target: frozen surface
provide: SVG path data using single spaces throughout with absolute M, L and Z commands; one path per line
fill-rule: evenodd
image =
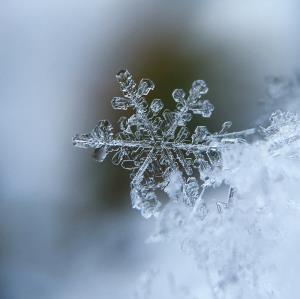
M 181 89 L 175 89 L 172 95 L 176 105 L 176 111 L 163 110 L 163 102 L 155 98 L 149 106 L 144 98 L 154 87 L 153 81 L 142 79 L 138 85 L 134 82 L 130 73 L 126 69 L 117 75 L 124 97 L 112 99 L 112 108 L 125 110 L 129 108 L 133 108 L 134 114 L 128 118 L 122 117 L 120 121 L 120 133 L 113 135 L 111 123 L 102 120 L 90 134 L 76 135 L 73 140 L 74 145 L 85 148 L 90 147 L 95 149 L 95 156 L 98 161 L 103 161 L 107 154 L 114 152 L 112 162 L 132 171 L 131 194 L 133 207 L 141 210 L 143 216 L 147 218 L 153 215 L 157 217 L 155 229 L 148 242 L 162 242 L 167 245 L 167 257 L 161 251 L 159 255 L 165 259 L 142 274 L 134 294 L 136 298 L 294 298 L 300 292 L 297 280 L 300 267 L 300 260 L 297 253 L 300 248 L 299 235 L 299 200 L 297 194 L 300 178 L 300 124 L 297 114 L 278 110 L 271 115 L 267 125 L 235 133 L 228 133 L 231 122 L 225 122 L 219 132 L 211 134 L 205 126 L 197 126 L 191 134 L 187 125 L 194 113 L 208 118 L 213 110 L 213 105 L 207 100 L 201 99 L 208 91 L 206 84 L 199 79 L 193 83 L 188 95 Z M 183 264 L 174 253 L 175 243 L 180 253 L 191 257 L 194 262 L 190 265 Z M 170 200 L 163 207 L 156 194 L 157 189 L 165 191 Z M 168 268 L 167 275 L 162 274 L 169 258 L 174 269 Z M 247 140 L 247 136 L 256 134 L 251 143 Z

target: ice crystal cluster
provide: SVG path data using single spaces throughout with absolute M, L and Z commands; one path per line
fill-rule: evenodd
M 98 125 L 90 134 L 76 135 L 73 140 L 76 146 L 95 149 L 95 155 L 98 161 L 103 161 L 108 154 L 112 154 L 112 162 L 131 171 L 131 195 L 133 207 L 140 209 L 145 218 L 157 215 L 156 230 L 148 241 L 164 241 L 168 246 L 168 257 L 174 242 L 179 245 L 186 254 L 192 256 L 199 271 L 185 287 L 184 295 L 178 291 L 163 298 L 262 299 L 298 298 L 300 293 L 299 285 L 300 217 L 299 189 L 300 183 L 300 121 L 296 113 L 275 111 L 264 126 L 239 132 L 228 132 L 232 122 L 225 122 L 219 132 L 211 133 L 201 123 L 192 131 L 188 125 L 193 116 L 198 119 L 209 117 L 213 111 L 213 105 L 205 98 L 208 88 L 202 80 L 195 81 L 187 94 L 182 89 L 176 89 L 172 94 L 176 107 L 174 111 L 166 110 L 161 99 L 153 99 L 151 103 L 146 102 L 145 97 L 154 87 L 152 81 L 143 79 L 136 85 L 129 72 L 125 70 L 118 73 L 117 78 L 124 96 L 111 99 L 113 108 L 122 110 L 131 109 L 132 117 L 121 117 L 119 133 L 113 134 L 112 127 L 108 121 L 100 121 Z M 143 279 L 142 289 L 136 293 L 136 298 L 160 298 L 165 289 L 158 271 L 155 277 Z M 160 191 L 165 191 L 170 200 L 162 207 Z M 178 272 L 189 270 L 177 259 L 172 263 L 178 265 Z M 249 135 L 256 135 L 250 142 Z M 280 93 L 280 88 L 275 94 Z M 192 296 L 186 294 L 197 294 Z
M 98 162 L 102 162 L 108 154 L 112 154 L 112 163 L 131 171 L 131 198 L 133 207 L 140 210 L 143 216 L 147 218 L 153 215 L 157 215 L 161 205 L 157 195 L 158 190 L 167 191 L 171 199 L 181 199 L 186 205 L 201 209 L 201 198 L 205 188 L 219 184 L 211 174 L 222 167 L 221 152 L 230 144 L 244 142 L 243 137 L 253 133 L 253 129 L 232 133 L 227 133 L 232 123 L 229 121 L 225 122 L 219 132 L 210 133 L 205 126 L 198 125 L 192 133 L 187 127 L 193 116 L 209 118 L 215 108 L 205 96 L 209 90 L 203 79 L 194 81 L 188 93 L 181 89 L 176 89 L 171 93 L 177 108 L 173 111 L 164 108 L 162 99 L 153 99 L 149 104 L 145 98 L 154 88 L 154 83 L 148 79 L 143 79 L 137 84 L 127 70 L 122 70 L 116 75 L 123 97 L 113 97 L 111 103 L 113 108 L 121 110 L 131 109 L 133 113 L 130 117 L 121 117 L 119 121 L 119 132 L 114 135 L 111 123 L 102 119 L 91 133 L 74 136 L 73 141 L 75 146 L 95 149 L 95 156 Z M 174 180 L 174 176 L 182 182 L 181 188 L 175 192 L 170 190 L 170 182 Z
M 151 236 L 150 241 L 164 241 L 171 247 L 174 242 L 178 244 L 184 252 L 192 257 L 198 266 L 198 283 L 189 283 L 188 290 L 199 295 L 192 298 L 233 299 L 271 299 L 293 298 L 298 296 L 300 292 L 298 280 L 299 275 L 300 261 L 298 254 L 300 247 L 299 237 L 300 233 L 299 221 L 300 217 L 299 186 L 300 182 L 300 122 L 296 114 L 288 112 L 276 111 L 271 115 L 269 125 L 264 128 L 259 128 L 260 138 L 252 143 L 236 143 L 222 151 L 222 162 L 223 170 L 216 175 L 218 179 L 226 182 L 235 192 L 229 197 L 231 201 L 224 201 L 224 195 L 222 191 L 204 196 L 201 201 L 205 207 L 204 217 L 192 217 L 189 208 L 170 200 L 158 217 L 156 232 Z M 173 188 L 180 188 L 181 184 L 179 178 L 175 178 L 172 184 Z M 205 292 L 205 288 L 197 288 L 199 283 L 209 286 L 210 292 Z M 158 281 L 153 287 L 153 291 L 161 288 Z M 184 266 L 180 266 L 180 271 L 184 271 Z M 159 295 L 155 292 L 154 298 Z
M 279 109 L 284 109 L 290 111 L 296 111 L 299 105 L 300 95 L 300 69 L 294 75 L 290 77 L 280 76 L 270 76 L 266 77 L 265 82 L 265 86 L 266 92 L 263 98 L 259 100 L 260 108 L 259 114 L 254 122 L 258 125 L 262 125 L 260 123 L 267 122 L 271 111 L 275 111 Z

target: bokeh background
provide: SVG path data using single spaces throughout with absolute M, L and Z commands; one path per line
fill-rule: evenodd
M 127 67 L 136 79 L 151 78 L 156 84 L 156 90 L 151 96 L 165 99 L 166 106 L 172 108 L 171 91 L 176 88 L 189 89 L 191 82 L 197 79 L 205 79 L 210 89 L 209 98 L 216 107 L 211 120 L 204 122 L 212 130 L 218 129 L 225 120 L 233 120 L 233 130 L 249 128 L 261 114 L 260 100 L 266 96 L 265 76 L 292 76 L 299 66 L 300 34 L 300 0 L 253 0 L 249 1 L 229 0 L 148 1 L 128 0 L 42 0 L 3 0 L 0 4 L 0 116 L 1 144 L 0 153 L 0 297 L 5 299 L 74 298 L 133 298 L 137 277 L 155 263 L 168 263 L 168 250 L 159 245 L 144 243 L 154 226 L 153 220 L 145 220 L 130 206 L 128 173 L 111 165 L 109 159 L 100 165 L 93 161 L 88 152 L 73 148 L 71 138 L 76 132 L 90 132 L 99 119 L 109 119 L 115 124 L 121 114 L 110 107 L 110 99 L 120 94 L 114 75 L 119 69 Z

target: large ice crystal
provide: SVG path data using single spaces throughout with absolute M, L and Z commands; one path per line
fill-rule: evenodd
M 168 203 L 158 217 L 156 230 L 150 239 L 151 241 L 177 242 L 185 253 L 191 256 L 206 279 L 211 291 L 210 296 L 203 295 L 203 290 L 199 291 L 199 298 L 230 299 L 244 299 L 257 298 L 261 299 L 278 298 L 292 298 L 299 293 L 299 269 L 300 261 L 298 254 L 300 246 L 299 239 L 299 224 L 300 206 L 299 202 L 300 164 L 300 121 L 295 113 L 278 111 L 271 115 L 268 126 L 259 128 L 260 136 L 254 141 L 250 143 L 236 143 L 222 150 L 222 170 L 216 175 L 211 177 L 221 179 L 231 186 L 227 201 L 221 193 L 210 194 L 203 197 L 201 205 L 195 204 L 193 210 L 200 210 L 191 217 L 188 206 L 172 202 Z M 195 185 L 194 180 L 187 180 L 190 185 L 189 192 L 184 191 L 183 198 L 188 198 L 187 205 L 199 194 L 199 189 Z M 181 183 L 179 177 L 174 176 L 167 190 L 172 197 L 178 196 L 178 190 Z M 191 290 L 197 289 L 196 285 L 191 285 Z
M 124 110 L 132 108 L 133 114 L 129 117 L 121 117 L 119 133 L 115 134 L 109 121 L 100 121 L 97 127 L 89 134 L 77 135 L 72 139 L 76 146 L 95 149 L 95 159 L 101 162 L 111 153 L 113 163 L 131 171 L 131 195 L 133 207 L 139 209 L 145 218 L 157 214 L 156 229 L 149 240 L 168 242 L 168 257 L 172 243 L 178 244 L 184 253 L 193 257 L 200 275 L 193 281 L 186 273 L 178 258 L 173 264 L 190 279 L 189 292 L 183 293 L 176 289 L 175 293 L 166 298 L 190 298 L 187 294 L 198 294 L 196 298 L 233 299 L 245 299 L 294 298 L 299 292 L 299 278 L 300 261 L 298 257 L 300 248 L 299 238 L 300 232 L 299 224 L 300 206 L 298 197 L 300 181 L 300 121 L 297 114 L 276 110 L 267 121 L 263 121 L 257 129 L 251 129 L 239 132 L 228 132 L 232 124 L 230 121 L 224 122 L 219 132 L 212 133 L 200 123 L 192 132 L 188 125 L 193 116 L 202 117 L 210 117 L 214 109 L 209 100 L 205 99 L 208 89 L 204 81 L 196 80 L 187 94 L 183 89 L 175 89 L 172 94 L 176 107 L 174 111 L 166 109 L 161 99 L 153 99 L 149 105 L 144 98 L 154 87 L 153 81 L 143 79 L 137 85 L 128 71 L 121 71 L 117 76 L 123 95 L 112 99 L 112 108 Z M 140 291 L 136 293 L 136 298 L 160 298 L 162 286 L 150 271 L 144 278 Z M 281 86 L 277 89 L 273 86 L 271 96 L 281 100 L 287 93 L 279 93 Z M 158 191 L 164 191 L 170 199 L 162 208 Z M 228 185 L 228 195 L 224 195 L 224 189 L 220 188 L 211 193 L 204 193 L 208 188 Z M 201 277 L 205 279 L 209 292 L 199 288 Z M 245 137 L 257 133 L 251 142 Z M 290 88 L 290 84 L 283 84 L 283 88 Z M 298 98 L 298 93 L 293 93 L 293 99 Z M 152 297 L 150 289 L 156 290 Z
M 119 121 L 120 129 L 117 134 L 113 134 L 112 126 L 109 121 L 101 120 L 94 130 L 90 134 L 74 135 L 73 144 L 78 147 L 94 149 L 97 161 L 102 162 L 108 154 L 112 154 L 112 163 L 131 171 L 131 197 L 133 207 L 141 210 L 142 215 L 147 218 L 158 213 L 161 204 L 157 196 L 157 191 L 166 190 L 174 173 L 179 174 L 182 183 L 179 190 L 180 196 L 175 196 L 187 205 L 192 207 L 201 205 L 202 190 L 209 186 L 213 186 L 218 182 L 212 176 L 216 169 L 222 168 L 222 151 L 230 144 L 243 142 L 246 135 L 253 134 L 253 129 L 228 134 L 232 122 L 226 121 L 219 132 L 210 133 L 205 126 L 197 126 L 194 132 L 190 132 L 187 126 L 194 115 L 209 118 L 215 108 L 205 97 L 209 89 L 203 80 L 194 81 L 188 93 L 181 89 L 175 89 L 172 94 L 177 108 L 173 111 L 164 108 L 162 99 L 153 99 L 149 105 L 144 97 L 155 88 L 153 81 L 144 78 L 137 84 L 127 70 L 120 70 L 116 77 L 123 95 L 122 97 L 114 97 L 111 102 L 113 108 L 121 110 L 132 109 L 133 113 L 130 117 L 121 117 Z M 174 200 L 174 195 L 169 197 Z

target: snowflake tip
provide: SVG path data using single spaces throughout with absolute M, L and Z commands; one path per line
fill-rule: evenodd
M 205 82 L 206 81 L 201 80 L 197 80 L 195 81 L 194 81 L 190 90 L 190 94 L 197 95 L 200 97 L 202 94 L 206 94 L 208 92 L 208 88 Z
M 137 92 L 137 96 L 140 97 L 144 95 L 148 95 L 151 90 L 154 90 L 155 86 L 155 84 L 149 79 L 142 79 L 139 84 Z
M 121 90 L 126 98 L 131 98 L 134 93 L 135 93 L 135 89 L 136 85 L 132 78 L 132 76 L 126 68 L 125 70 L 121 70 L 117 73 L 116 77 L 118 82 L 120 85 Z
M 180 103 L 184 101 L 185 97 L 185 93 L 183 89 L 175 89 L 172 94 L 172 96 L 175 102 L 176 102 Z

